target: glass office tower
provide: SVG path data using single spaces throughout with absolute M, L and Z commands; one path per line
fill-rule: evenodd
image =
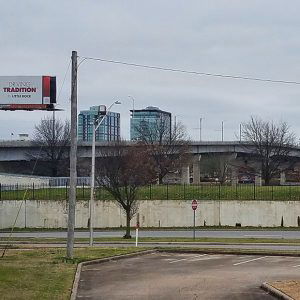
M 108 113 L 104 120 L 101 124 L 97 130 L 95 135 L 96 141 L 114 141 L 120 139 L 120 114 L 113 112 L 108 112 Z M 93 123 L 98 118 L 99 110 L 99 106 L 93 106 L 88 110 L 80 111 L 78 118 L 78 140 L 87 141 L 92 141 L 92 137 Z M 105 116 L 101 116 L 100 119 Z
M 149 106 L 144 109 L 138 110 L 130 110 L 131 114 L 130 125 L 130 140 L 137 140 L 150 139 L 155 142 L 161 139 L 165 140 L 170 138 L 171 134 L 171 114 L 172 113 L 160 110 L 158 107 Z

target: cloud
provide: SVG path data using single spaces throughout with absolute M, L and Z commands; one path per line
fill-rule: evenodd
M 300 73 L 299 9 L 300 5 L 299 1 L 239 1 L 235 0 L 203 1 L 148 1 L 144 0 L 124 1 L 52 1 L 22 1 L 12 0 L 1 4 L 0 36 L 2 43 L 0 62 L 2 75 L 37 75 L 48 74 L 57 76 L 59 91 L 73 50 L 77 50 L 80 56 L 90 56 L 206 72 L 289 80 L 298 80 Z M 98 104 L 109 104 L 118 98 L 124 103 L 114 109 L 121 112 L 123 136 L 129 138 L 129 109 L 133 106 L 127 95 L 132 95 L 135 99 L 136 108 L 154 105 L 170 111 L 186 124 L 190 134 L 194 139 L 198 137 L 199 118 L 203 117 L 203 138 L 211 140 L 220 138 L 220 121 L 225 120 L 225 139 L 233 140 L 240 123 L 249 119 L 251 115 L 257 115 L 263 118 L 276 120 L 283 119 L 292 125 L 292 129 L 299 135 L 300 127 L 298 120 L 300 86 L 283 85 L 205 77 L 142 69 L 97 62 L 85 61 L 79 68 L 78 99 L 79 110 Z M 47 113 L 41 112 L 28 113 L 22 112 L 0 112 L 1 138 L 10 138 L 10 132 L 31 132 L 35 124 Z M 70 80 L 69 75 L 60 95 L 59 104 L 66 111 L 58 113 L 63 118 L 69 115 Z

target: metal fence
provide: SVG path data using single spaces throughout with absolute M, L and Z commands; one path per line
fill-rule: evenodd
M 257 186 L 253 184 L 239 184 L 235 186 L 229 186 L 216 184 L 182 185 L 176 185 L 167 184 L 163 185 L 150 185 L 142 187 L 138 190 L 136 198 L 142 200 L 190 200 L 194 199 L 201 200 L 288 200 L 300 200 L 300 186 Z M 22 185 L 18 184 L 12 185 L 6 185 L 0 184 L 0 200 L 67 200 L 69 193 L 69 186 L 67 180 L 63 186 L 36 185 L 38 184 Z M 77 188 L 77 200 L 88 200 L 90 197 L 90 186 L 83 181 Z M 102 187 L 97 187 L 95 191 L 95 199 L 102 200 L 112 200 L 113 196 Z

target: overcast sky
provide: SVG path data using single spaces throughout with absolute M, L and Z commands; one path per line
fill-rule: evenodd
M 57 75 L 58 107 L 66 111 L 57 113 L 62 119 L 70 117 L 70 71 L 62 88 L 62 82 L 69 63 L 72 50 L 77 50 L 80 57 L 86 56 L 204 72 L 300 81 L 300 1 L 253 0 L 195 1 L 159 0 L 155 1 L 137 0 L 133 1 L 51 0 L 36 1 L 21 0 L 1 1 L 0 24 L 1 51 L 0 60 L 0 75 Z M 124 138 L 129 138 L 129 111 L 132 107 L 131 95 L 135 100 L 135 108 L 140 109 L 150 105 L 169 111 L 186 126 L 188 133 L 192 139 L 199 139 L 199 117 L 203 118 L 202 140 L 221 140 L 221 122 L 224 121 L 224 140 L 235 140 L 239 130 L 239 124 L 254 115 L 270 120 L 288 122 L 295 133 L 300 137 L 300 86 L 217 78 L 136 68 L 94 61 L 86 61 L 79 67 L 78 96 L 78 110 L 88 109 L 91 105 L 110 104 L 117 99 L 123 103 L 113 110 L 121 113 L 121 133 Z M 53 113 L 37 112 L 0 112 L 0 139 L 11 139 L 11 133 L 32 133 L 34 125 L 45 115 Z

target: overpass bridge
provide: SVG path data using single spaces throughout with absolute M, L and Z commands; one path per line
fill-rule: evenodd
M 189 151 L 193 158 L 190 164 L 183 166 L 181 172 L 181 183 L 190 183 L 190 167 L 192 167 L 193 173 L 193 182 L 196 183 L 200 182 L 200 173 L 201 157 L 211 154 L 226 156 L 231 165 L 232 173 L 236 173 L 238 168 L 245 164 L 245 158 L 254 153 L 254 148 L 251 143 L 236 141 L 226 141 L 222 142 L 218 141 L 203 141 L 199 142 L 195 141 L 191 143 Z M 31 141 L 0 141 L 0 162 L 17 162 L 28 161 L 32 159 L 32 157 L 37 157 L 41 149 L 40 147 Z M 91 158 L 92 147 L 91 142 L 86 142 L 78 141 L 78 158 L 88 159 Z M 113 147 L 109 142 L 96 142 L 96 157 L 100 157 L 102 147 Z M 300 160 L 300 146 L 290 148 L 289 156 L 294 159 Z M 128 147 L 136 143 L 129 141 L 125 145 Z M 259 185 L 260 180 L 258 175 L 257 181 Z M 253 158 L 253 164 L 255 164 L 255 158 Z M 255 167 L 259 167 L 257 163 Z M 237 178 L 237 174 L 233 176 Z
M 235 141 L 226 141 L 222 142 L 218 141 L 201 141 L 203 142 L 192 141 L 189 152 L 194 155 L 210 154 L 214 153 L 219 154 L 233 154 L 244 155 L 253 153 L 254 148 L 250 143 Z M 26 161 L 30 160 L 30 157 L 36 157 L 40 151 L 40 147 L 30 141 L 0 141 L 0 161 Z M 91 158 L 92 145 L 91 142 L 86 142 L 78 141 L 78 149 L 77 153 L 79 158 Z M 111 147 L 110 142 L 96 142 L 96 156 L 101 156 L 101 152 L 100 149 L 104 147 Z M 288 156 L 300 158 L 300 147 L 292 147 Z M 126 145 L 133 145 L 136 143 L 128 141 Z

